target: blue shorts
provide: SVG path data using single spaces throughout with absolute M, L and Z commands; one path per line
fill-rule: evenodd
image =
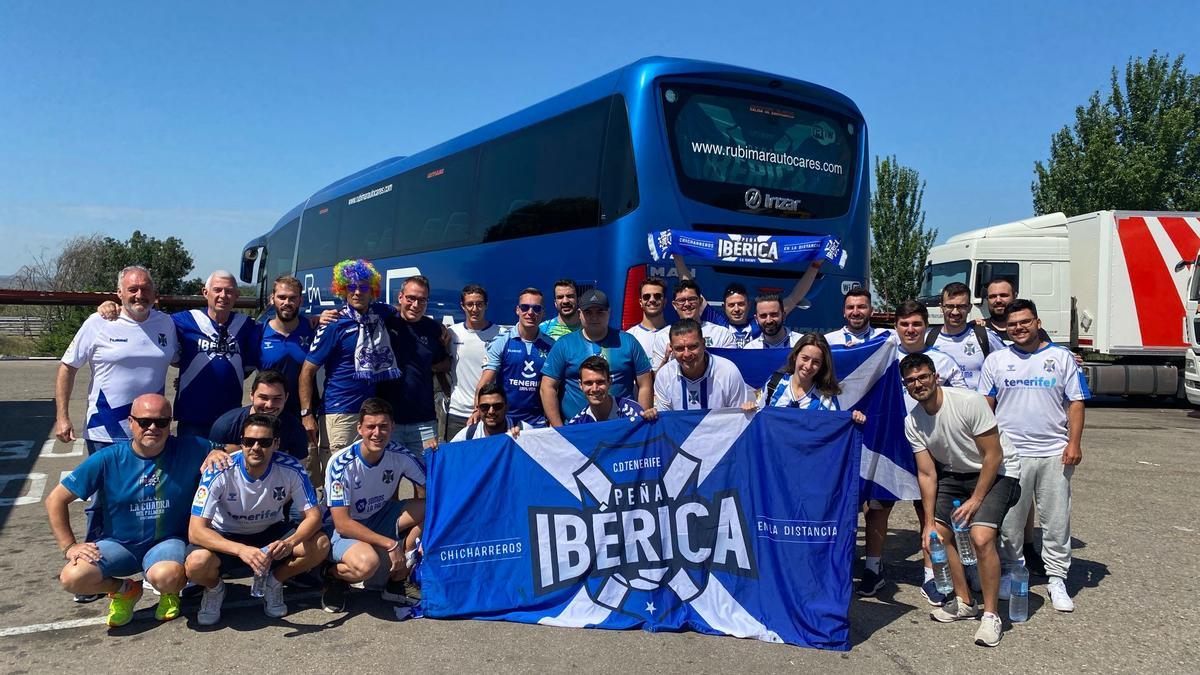
M 160 562 L 173 562 L 184 565 L 186 545 L 181 538 L 167 538 L 148 547 L 130 548 L 111 539 L 101 539 L 95 542 L 101 553 L 101 559 L 98 566 L 104 578 L 128 577 L 139 572 L 144 574 L 154 565 Z
M 401 515 L 406 505 L 406 500 L 399 501 L 390 500 L 380 510 L 361 523 L 373 532 L 391 538 L 398 538 L 399 534 L 395 523 Z M 331 550 L 330 557 L 335 562 L 341 562 L 344 556 L 351 546 L 360 542 L 355 539 L 344 537 L 335 530 L 331 536 Z
M 392 440 L 405 447 L 418 458 L 422 458 L 425 443 L 436 438 L 437 420 L 429 420 L 431 421 L 396 425 L 392 434 Z

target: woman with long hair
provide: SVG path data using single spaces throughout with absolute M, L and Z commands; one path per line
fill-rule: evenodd
M 771 406 L 786 407 L 796 407 L 806 410 L 818 410 L 835 411 L 841 410 L 837 397 L 841 392 L 835 373 L 830 347 L 824 337 L 817 333 L 807 333 L 800 338 L 790 353 L 784 370 L 772 377 L 769 383 L 760 393 L 757 404 L 760 409 Z M 858 423 L 865 423 L 865 414 L 856 410 L 851 412 L 853 420 Z

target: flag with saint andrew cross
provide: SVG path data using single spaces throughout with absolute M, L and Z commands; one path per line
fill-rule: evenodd
M 665 413 L 654 423 L 627 420 L 524 431 L 515 440 L 505 435 L 448 444 L 428 453 L 428 498 L 420 575 L 423 613 L 429 617 L 507 620 L 556 626 L 659 630 L 689 630 L 831 649 L 848 649 L 848 614 L 857 516 L 860 433 L 848 414 L 779 408 L 748 414 L 734 409 Z

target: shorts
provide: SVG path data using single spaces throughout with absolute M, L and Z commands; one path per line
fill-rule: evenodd
M 365 520 L 360 522 L 374 532 L 384 536 L 398 539 L 400 534 L 396 526 L 396 522 L 406 507 L 407 501 L 390 500 L 377 512 Z M 360 541 L 343 536 L 335 530 L 331 536 L 331 550 L 330 557 L 335 562 L 341 562 L 349 548 Z
M 179 538 L 169 538 L 144 547 L 130 547 L 108 538 L 94 542 L 100 551 L 101 559 L 98 566 L 104 578 L 128 577 L 140 572 L 144 575 L 151 567 L 160 562 L 174 562 L 182 565 L 185 557 L 185 542 Z
M 262 531 L 257 533 L 219 533 L 226 539 L 232 542 L 261 549 L 273 542 L 287 537 L 294 533 L 296 528 L 290 523 L 279 522 L 272 524 Z M 248 571 L 248 567 L 238 556 L 212 551 L 218 557 L 220 569 L 226 572 L 243 570 Z M 185 552 L 189 555 L 196 550 L 203 550 L 202 546 L 189 544 Z M 272 568 L 286 563 L 292 556 L 272 561 Z
M 397 424 L 392 434 L 392 441 L 396 442 L 405 447 L 418 459 L 423 456 L 425 443 L 437 438 L 437 420 L 432 420 L 424 422 L 401 424 Z
M 1019 480 L 1008 476 L 997 476 L 970 524 L 998 529 L 1008 511 L 1016 504 L 1021 492 Z M 951 516 L 955 508 L 952 504 L 954 500 L 967 501 L 974 492 L 979 477 L 979 473 L 962 473 L 943 471 L 938 473 L 937 492 L 935 507 L 935 520 L 952 528 Z

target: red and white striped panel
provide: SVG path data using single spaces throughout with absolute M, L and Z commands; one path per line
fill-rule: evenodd
M 1130 216 L 1120 218 L 1117 223 L 1117 235 L 1128 276 L 1114 275 L 1112 289 L 1115 295 L 1113 305 L 1117 308 L 1133 306 L 1136 314 L 1136 324 L 1132 317 L 1113 316 L 1113 335 L 1117 342 L 1154 347 L 1186 348 L 1183 332 L 1184 305 L 1183 300 L 1191 270 L 1190 266 L 1177 273 L 1173 269 L 1180 260 L 1194 261 L 1200 248 L 1200 217 L 1186 216 Z M 1130 343 L 1117 335 L 1134 339 Z

